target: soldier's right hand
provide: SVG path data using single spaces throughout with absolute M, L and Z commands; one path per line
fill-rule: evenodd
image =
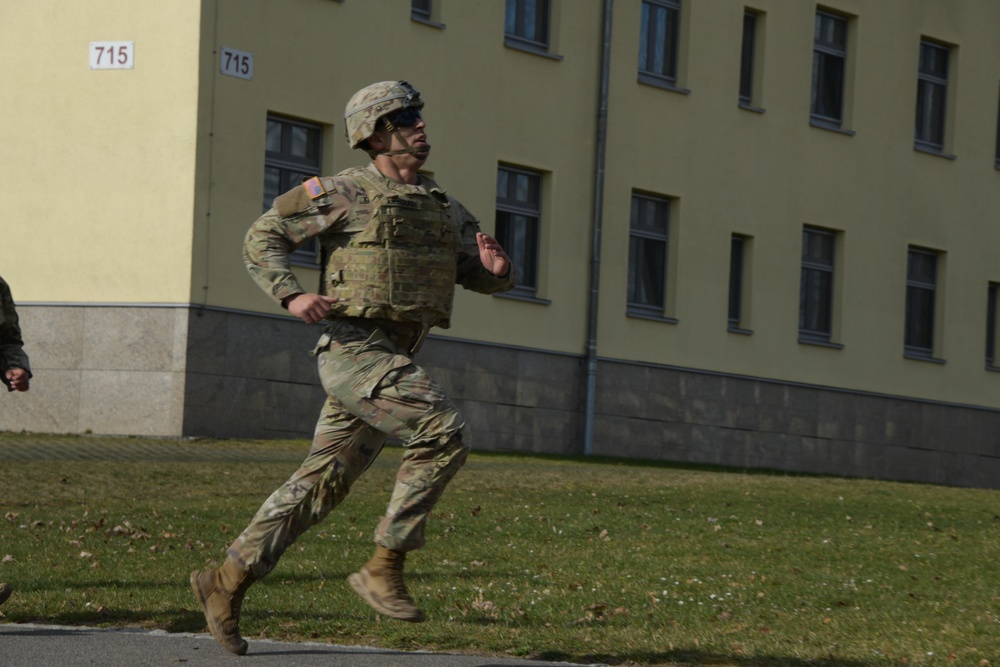
M 332 304 L 337 302 L 337 298 L 311 293 L 300 293 L 287 298 L 283 303 L 289 312 L 303 321 L 310 324 L 318 322 L 325 318 L 330 312 Z

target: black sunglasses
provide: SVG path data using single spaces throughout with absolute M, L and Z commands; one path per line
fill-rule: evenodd
M 418 121 L 422 119 L 421 113 L 418 108 L 410 107 L 396 112 L 386 117 L 389 122 L 396 127 L 405 128 L 413 127 Z

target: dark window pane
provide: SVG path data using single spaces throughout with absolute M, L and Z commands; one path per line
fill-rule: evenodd
M 911 251 L 908 257 L 908 266 L 907 277 L 908 281 L 921 283 L 925 285 L 934 286 L 936 282 L 936 255 L 927 252 Z
M 834 234 L 815 230 L 805 230 L 803 234 L 803 259 L 832 266 L 834 251 Z
M 634 236 L 630 239 L 629 282 L 628 303 L 653 307 L 661 309 L 664 307 L 664 282 L 666 263 L 666 242 L 640 238 Z
M 745 246 L 745 239 L 734 234 L 731 240 L 731 249 L 729 283 L 728 319 L 731 326 L 738 326 L 742 318 L 742 295 L 743 269 Z
M 842 99 L 844 84 L 844 59 L 817 51 L 814 55 L 813 74 L 814 80 L 812 112 L 816 115 L 837 120 L 842 120 Z
M 549 4 L 548 0 L 506 0 L 504 28 L 506 35 L 516 37 L 543 46 L 547 46 L 548 40 L 548 26 Z
M 740 82 L 739 96 L 742 102 L 749 104 L 752 100 L 753 77 L 755 50 L 756 23 L 757 16 L 747 11 L 744 16 L 741 59 Z
M 905 345 L 909 351 L 929 355 L 933 352 L 937 255 L 932 252 L 911 249 L 908 253 L 905 328 Z
M 282 140 L 282 124 L 273 120 L 267 120 L 266 143 L 266 152 L 280 153 Z
M 422 19 L 429 20 L 431 16 L 431 0 L 411 0 L 411 15 Z
M 945 114 L 947 99 L 948 49 L 942 46 L 922 41 L 920 49 L 915 136 L 916 141 L 941 149 L 944 145 L 945 123 Z
M 503 169 L 499 169 L 497 176 L 497 185 L 496 194 L 497 198 L 502 199 L 508 198 L 509 178 L 509 172 Z
M 672 2 L 668 5 L 649 2 L 643 2 L 641 12 L 639 67 L 640 71 L 657 75 L 672 80 L 676 78 L 677 45 L 679 25 L 679 2 Z
M 996 358 L 995 353 L 997 330 L 996 326 L 997 322 L 997 313 L 998 283 L 990 283 L 988 287 L 987 321 L 986 344 L 986 361 L 987 365 L 993 366 Z
M 665 288 L 669 211 L 669 200 L 633 194 L 631 204 L 629 250 L 629 270 L 627 304 L 645 307 L 662 311 L 665 306 Z
M 843 100 L 845 79 L 847 23 L 845 18 L 819 12 L 815 18 L 813 74 L 811 97 L 811 112 L 813 116 L 839 123 L 842 119 Z
M 835 234 L 822 230 L 807 228 L 803 230 L 802 265 L 800 284 L 800 311 L 799 326 L 800 332 L 810 336 L 828 339 L 832 331 L 833 285 Z
M 540 210 L 540 192 L 541 178 L 539 174 L 500 166 L 497 177 L 496 237 L 510 257 L 516 274 L 516 288 L 537 289 L 537 262 Z
M 919 67 L 920 73 L 943 79 L 947 78 L 948 70 L 948 48 L 925 42 L 921 44 L 920 53 L 920 63 Z
M 998 165 L 1000 165 L 1000 104 L 998 104 L 997 125 L 996 143 L 996 147 L 995 158 Z
M 829 336 L 831 332 L 831 314 L 832 276 L 831 272 L 814 269 L 803 269 L 801 280 L 800 307 L 800 320 L 799 327 L 801 331 Z
M 934 294 L 933 290 L 917 288 L 912 286 L 907 288 L 906 317 L 906 346 L 930 352 L 933 348 Z
M 265 171 L 264 190 L 263 195 L 264 199 L 263 208 L 266 212 L 273 204 L 273 200 L 282 193 L 281 186 L 281 174 L 280 170 L 274 167 L 269 167 L 265 166 Z
M 846 47 L 847 23 L 845 19 L 828 14 L 820 13 L 816 14 L 814 38 L 816 44 L 842 50 Z
M 317 140 L 318 130 L 314 128 L 309 128 L 301 126 L 293 126 L 291 129 L 291 139 L 290 154 L 295 157 L 301 158 L 305 160 L 314 161 L 320 144 Z

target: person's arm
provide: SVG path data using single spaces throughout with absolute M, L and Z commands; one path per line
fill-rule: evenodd
M 28 356 L 23 349 L 23 341 L 15 306 L 10 290 L 6 283 L 0 278 L 0 301 L 2 305 L 2 321 L 0 321 L 0 380 L 7 386 L 9 391 L 26 391 L 29 387 L 29 380 L 32 376 Z
M 249 229 L 244 240 L 243 253 L 244 264 L 253 280 L 278 303 L 292 314 L 309 323 L 317 322 L 325 317 L 335 299 L 304 290 L 291 268 L 288 256 L 296 249 L 313 237 L 342 225 L 352 205 L 352 199 L 336 191 L 335 180 L 323 178 L 327 190 L 321 199 L 313 200 L 302 185 L 277 198 L 274 207 L 262 215 Z
M 492 237 L 481 231 L 478 220 L 474 217 L 456 200 L 452 199 L 449 211 L 453 220 L 460 226 L 462 247 L 457 260 L 457 283 L 470 290 L 486 294 L 506 291 L 514 287 L 514 272 L 512 263 L 501 245 Z

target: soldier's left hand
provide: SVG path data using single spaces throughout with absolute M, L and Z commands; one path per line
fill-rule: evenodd
M 510 265 L 509 257 L 496 239 L 482 232 L 477 232 L 476 238 L 479 249 L 481 261 L 484 267 L 494 275 L 500 277 L 507 275 Z

